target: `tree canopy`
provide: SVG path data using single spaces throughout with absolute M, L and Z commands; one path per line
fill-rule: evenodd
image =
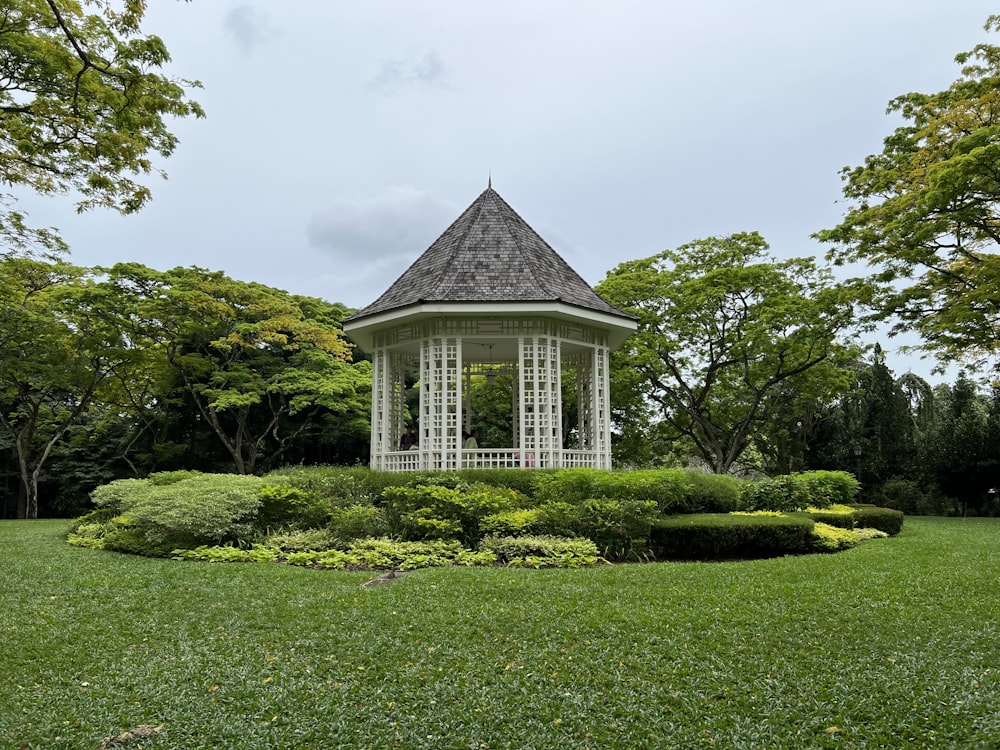
M 833 245 L 829 255 L 838 263 L 865 261 L 878 271 L 870 280 L 874 317 L 894 320 L 894 333 L 916 330 L 924 339 L 918 348 L 946 360 L 960 359 L 977 365 L 1000 354 L 1000 171 L 1000 46 L 981 44 L 957 57 L 962 76 L 945 90 L 934 94 L 908 93 L 891 100 L 887 111 L 900 115 L 906 122 L 885 139 L 883 152 L 866 157 L 864 165 L 843 169 L 844 194 L 853 204 L 837 227 L 816 233 L 818 238 Z M 985 27 L 988 31 L 1000 31 L 1000 16 L 991 16 Z
M 78 211 L 103 206 L 127 214 L 141 209 L 152 193 L 141 177 L 155 171 L 152 155 L 169 156 L 177 145 L 177 137 L 168 130 L 165 117 L 204 116 L 200 105 L 187 97 L 185 88 L 198 87 L 197 81 L 175 80 L 160 72 L 171 58 L 161 38 L 140 33 L 146 3 L 140 0 L 116 4 L 93 0 L 7 0 L 0 11 L 0 181 L 10 189 L 25 188 L 43 195 L 76 193 Z M 63 248 L 52 231 L 29 229 L 13 193 L 0 194 L 0 235 L 11 250 Z
M 758 233 L 741 233 L 726 237 L 703 239 L 651 257 L 621 264 L 610 273 L 597 289 L 608 301 L 640 317 L 639 329 L 614 356 L 613 379 L 626 380 L 632 391 L 631 403 L 640 411 L 651 403 L 676 436 L 686 438 L 715 473 L 727 473 L 769 421 L 806 394 L 831 393 L 849 383 L 847 373 L 836 365 L 836 358 L 846 350 L 836 338 L 852 324 L 851 308 L 832 279 L 809 259 L 776 260 L 770 255 L 767 243 Z

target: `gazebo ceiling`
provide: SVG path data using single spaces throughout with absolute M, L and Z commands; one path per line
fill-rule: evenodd
M 636 327 L 635 318 L 611 305 L 597 294 L 490 186 L 461 215 L 377 300 L 344 320 L 344 329 L 363 349 L 370 346 L 372 333 L 377 329 L 423 317 L 438 317 L 442 315 L 507 316 L 514 314 L 549 317 L 586 323 L 611 330 L 611 338 L 620 344 Z

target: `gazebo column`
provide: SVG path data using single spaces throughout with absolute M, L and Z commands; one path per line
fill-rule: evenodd
M 372 353 L 373 377 L 372 400 L 372 428 L 370 458 L 372 467 L 384 470 L 392 470 L 386 454 L 396 450 L 405 427 L 405 368 L 401 356 L 394 353 L 386 347 L 380 347 Z
M 556 337 L 519 337 L 519 392 L 520 396 L 519 423 L 519 447 L 525 467 L 561 467 L 562 428 L 561 421 L 562 406 L 561 399 L 561 369 L 560 342 Z
M 420 430 L 419 443 L 423 467 L 433 469 L 455 470 L 461 466 L 462 384 L 462 352 L 461 339 L 454 337 L 435 337 L 422 340 L 420 351 Z
M 590 433 L 592 437 L 590 447 L 595 453 L 595 468 L 610 469 L 612 465 L 611 444 L 611 425 L 609 391 L 609 351 L 607 345 L 601 344 L 594 347 L 592 355 L 591 382 L 591 422 Z

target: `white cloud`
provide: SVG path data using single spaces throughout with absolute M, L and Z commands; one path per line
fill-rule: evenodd
M 369 82 L 368 87 L 375 90 L 394 91 L 406 85 L 412 84 L 433 85 L 442 82 L 445 74 L 445 67 L 436 51 L 430 51 L 419 57 L 412 55 L 404 59 L 392 59 L 384 60 L 379 71 Z
M 224 25 L 227 31 L 236 42 L 244 55 L 249 56 L 262 44 L 266 42 L 276 34 L 270 25 L 266 16 L 260 13 L 248 3 L 243 3 L 232 8 L 225 14 Z
M 396 186 L 387 188 L 372 196 L 337 200 L 326 210 L 311 217 L 306 231 L 311 245 L 361 265 L 378 265 L 397 258 L 408 258 L 410 263 L 458 217 L 458 212 L 452 204 L 429 193 L 409 186 Z

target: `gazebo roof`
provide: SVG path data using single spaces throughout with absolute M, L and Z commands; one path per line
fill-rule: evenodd
M 346 323 L 412 306 L 442 303 L 560 303 L 629 321 L 635 317 L 618 309 L 600 296 L 489 186 L 434 243 L 373 303 L 345 319 Z

